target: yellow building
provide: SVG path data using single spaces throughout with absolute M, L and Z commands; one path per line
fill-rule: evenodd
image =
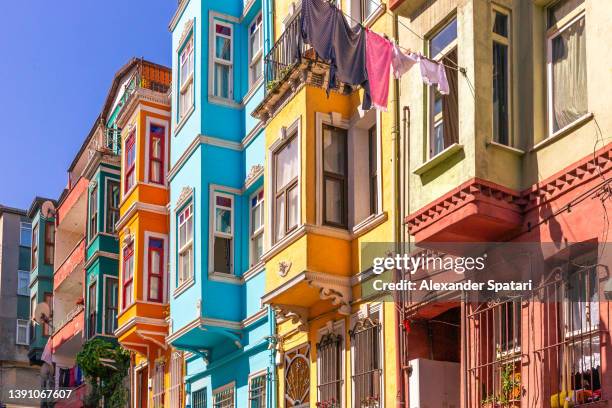
M 119 303 L 118 327 L 115 333 L 121 345 L 132 352 L 132 364 L 130 376 L 130 406 L 145 407 L 177 406 L 181 399 L 182 355 L 171 350 L 165 342 L 168 326 L 168 255 L 169 251 L 168 234 L 168 173 L 170 110 L 168 92 L 171 79 L 171 69 L 142 60 L 133 60 L 118 72 L 112 90 L 116 93 L 111 110 L 116 116 L 122 142 L 120 219 L 117 223 L 120 244 Z
M 393 243 L 397 232 L 394 173 L 396 112 L 394 82 L 390 81 L 389 112 L 360 111 L 362 91 L 343 86 L 335 89 L 327 97 L 328 65 L 313 60 L 314 50 L 305 48 L 299 61 L 285 51 L 296 44 L 300 9 L 292 1 L 274 2 L 274 45 L 267 57 L 267 94 L 253 114 L 265 122 L 266 134 L 265 198 L 268 203 L 265 218 L 266 293 L 261 301 L 274 307 L 277 319 L 277 388 L 279 407 L 314 406 L 322 402 L 334 407 L 396 406 L 395 314 L 393 302 L 377 293 L 367 297 L 362 294 L 361 284 L 372 277 L 371 264 L 362 259 L 365 243 Z M 384 5 L 373 2 L 343 1 L 342 6 L 347 15 L 378 33 L 392 36 L 394 19 Z

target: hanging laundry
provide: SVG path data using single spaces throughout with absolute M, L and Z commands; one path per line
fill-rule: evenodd
M 362 106 L 364 110 L 370 109 L 371 105 L 370 92 L 366 67 L 366 32 L 360 25 L 351 28 L 339 9 L 324 0 L 303 0 L 300 24 L 301 40 L 313 47 L 319 57 L 330 64 L 330 71 L 327 92 L 340 81 L 352 85 L 358 85 L 364 87 L 364 98 Z
M 386 111 L 388 98 L 390 67 L 393 56 L 393 46 L 391 42 L 379 35 L 369 30 L 366 30 L 366 65 L 372 103 L 376 109 Z
M 397 44 L 393 44 L 393 52 L 392 65 L 395 78 L 399 79 L 403 75 L 413 66 L 417 63 L 419 59 L 417 55 L 412 53 L 405 53 L 401 50 Z
M 437 85 L 439 93 L 447 95 L 449 92 L 449 87 L 448 80 L 446 74 L 444 65 L 435 61 L 430 60 L 422 56 L 419 56 L 419 63 L 421 71 L 422 78 L 424 83 L 428 85 Z

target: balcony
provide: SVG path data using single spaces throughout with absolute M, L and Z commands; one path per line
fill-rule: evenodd
M 51 339 L 52 343 L 52 354 L 61 356 L 74 357 L 80 351 L 83 341 L 82 335 L 84 327 L 84 305 L 77 305 L 66 314 L 64 318 L 54 323 L 54 331 Z
M 318 58 L 314 49 L 300 40 L 300 23 L 301 9 L 287 26 L 270 51 L 264 58 L 265 94 L 263 101 L 253 111 L 253 116 L 265 121 L 269 118 L 294 94 L 304 85 L 308 85 L 326 89 L 329 78 L 329 64 Z M 336 86 L 335 91 L 345 94 L 351 94 L 356 88 L 348 84 L 340 83 Z
M 405 17 L 409 17 L 413 14 L 426 3 L 426 0 L 389 0 L 389 9 L 394 12 L 398 13 L 401 16 Z
M 58 291 L 63 284 L 62 290 L 66 290 L 72 292 L 76 289 L 80 290 L 82 283 L 82 277 L 80 273 L 73 274 L 74 271 L 78 272 L 83 270 L 85 255 L 86 239 L 82 238 L 80 242 L 74 247 L 71 253 L 67 256 L 56 270 L 54 274 L 54 291 Z

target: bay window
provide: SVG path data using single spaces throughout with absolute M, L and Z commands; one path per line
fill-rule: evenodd
M 156 184 L 164 184 L 165 180 L 164 173 L 165 153 L 165 127 L 151 123 L 149 130 L 149 181 Z
M 263 189 L 252 196 L 250 205 L 251 223 L 251 260 L 250 265 L 253 266 L 259 262 L 263 253 L 263 240 L 264 218 L 264 194 Z
M 125 143 L 125 158 L 124 189 L 124 193 L 128 193 L 135 184 L 135 158 L 136 153 L 135 138 L 135 133 L 133 130 L 128 137 Z
M 148 255 L 148 301 L 162 302 L 163 298 L 164 254 L 164 240 L 159 238 L 149 238 L 148 247 L 149 254 Z
M 233 197 L 226 194 L 214 193 L 214 207 L 213 252 L 213 271 L 216 272 L 228 274 L 232 273 L 233 265 L 233 222 Z
M 232 99 L 233 85 L 232 81 L 233 69 L 233 44 L 232 25 L 215 20 L 214 25 L 213 54 L 213 95 L 219 98 L 228 99 Z
M 53 222 L 47 221 L 45 224 L 45 236 L 44 261 L 46 265 L 52 265 L 54 261 L 54 255 L 55 233 L 55 226 Z
M 105 315 L 104 330 L 105 334 L 112 335 L 117 328 L 118 302 L 118 279 L 110 277 L 106 277 L 105 300 Z
M 251 24 L 249 28 L 249 55 L 250 59 L 249 66 L 249 85 L 252 86 L 260 79 L 263 73 L 263 37 L 262 18 L 262 14 L 260 13 Z
M 178 106 L 179 104 L 179 120 L 185 116 L 193 105 L 194 97 L 194 90 L 193 86 L 194 78 L 194 49 L 193 34 L 190 34 L 189 38 L 182 48 L 179 55 L 180 65 L 179 69 L 180 85 Z
M 347 173 L 347 131 L 344 129 L 327 125 L 323 125 L 323 138 L 322 145 L 323 167 L 323 222 L 328 225 L 346 228 L 348 215 L 347 202 L 347 192 L 348 188 Z
M 123 310 L 124 310 L 133 303 L 133 285 L 134 263 L 134 246 L 133 242 L 125 247 L 123 255 L 123 289 L 122 306 Z
M 276 243 L 294 229 L 297 228 L 299 216 L 299 190 L 298 175 L 299 169 L 298 146 L 298 139 L 296 133 L 289 138 L 290 139 L 273 154 L 274 178 L 274 238 Z
M 120 197 L 119 190 L 120 192 L 119 182 L 115 180 L 107 180 L 107 190 L 106 195 L 107 199 L 106 210 L 106 232 L 111 234 L 115 234 L 116 232 L 115 226 L 119 218 L 119 213 Z
M 493 97 L 493 140 L 498 143 L 506 145 L 510 145 L 510 122 L 511 118 L 510 113 L 511 96 L 510 77 L 511 62 L 510 49 L 510 18 L 509 14 L 498 9 L 493 9 L 492 14 L 492 27 L 493 81 L 492 85 Z
M 587 114 L 587 84 L 586 61 L 586 25 L 584 11 L 584 0 L 562 0 L 547 9 L 547 30 L 546 35 L 547 57 L 548 116 L 549 136 L 565 128 L 583 116 Z
M 178 214 L 178 270 L 178 285 L 193 279 L 193 205 L 189 204 Z
M 450 22 L 431 38 L 428 44 L 431 58 L 446 65 L 445 70 L 449 85 L 449 95 L 442 95 L 435 86 L 429 86 L 429 130 L 430 134 L 429 157 L 432 158 L 453 144 L 458 142 L 458 97 L 457 70 L 448 68 L 448 66 L 453 67 L 457 65 L 457 21 L 455 17 Z

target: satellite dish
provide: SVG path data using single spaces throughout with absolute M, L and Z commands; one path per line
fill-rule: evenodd
M 54 204 L 50 201 L 48 200 L 44 202 L 43 203 L 41 207 L 41 212 L 43 216 L 43 217 L 48 218 L 55 216 L 56 212 L 56 210 Z
M 50 318 L 51 314 L 49 305 L 45 302 L 43 302 L 38 304 L 35 308 L 33 316 L 33 320 L 40 325 L 45 323 L 51 326 L 51 322 Z

